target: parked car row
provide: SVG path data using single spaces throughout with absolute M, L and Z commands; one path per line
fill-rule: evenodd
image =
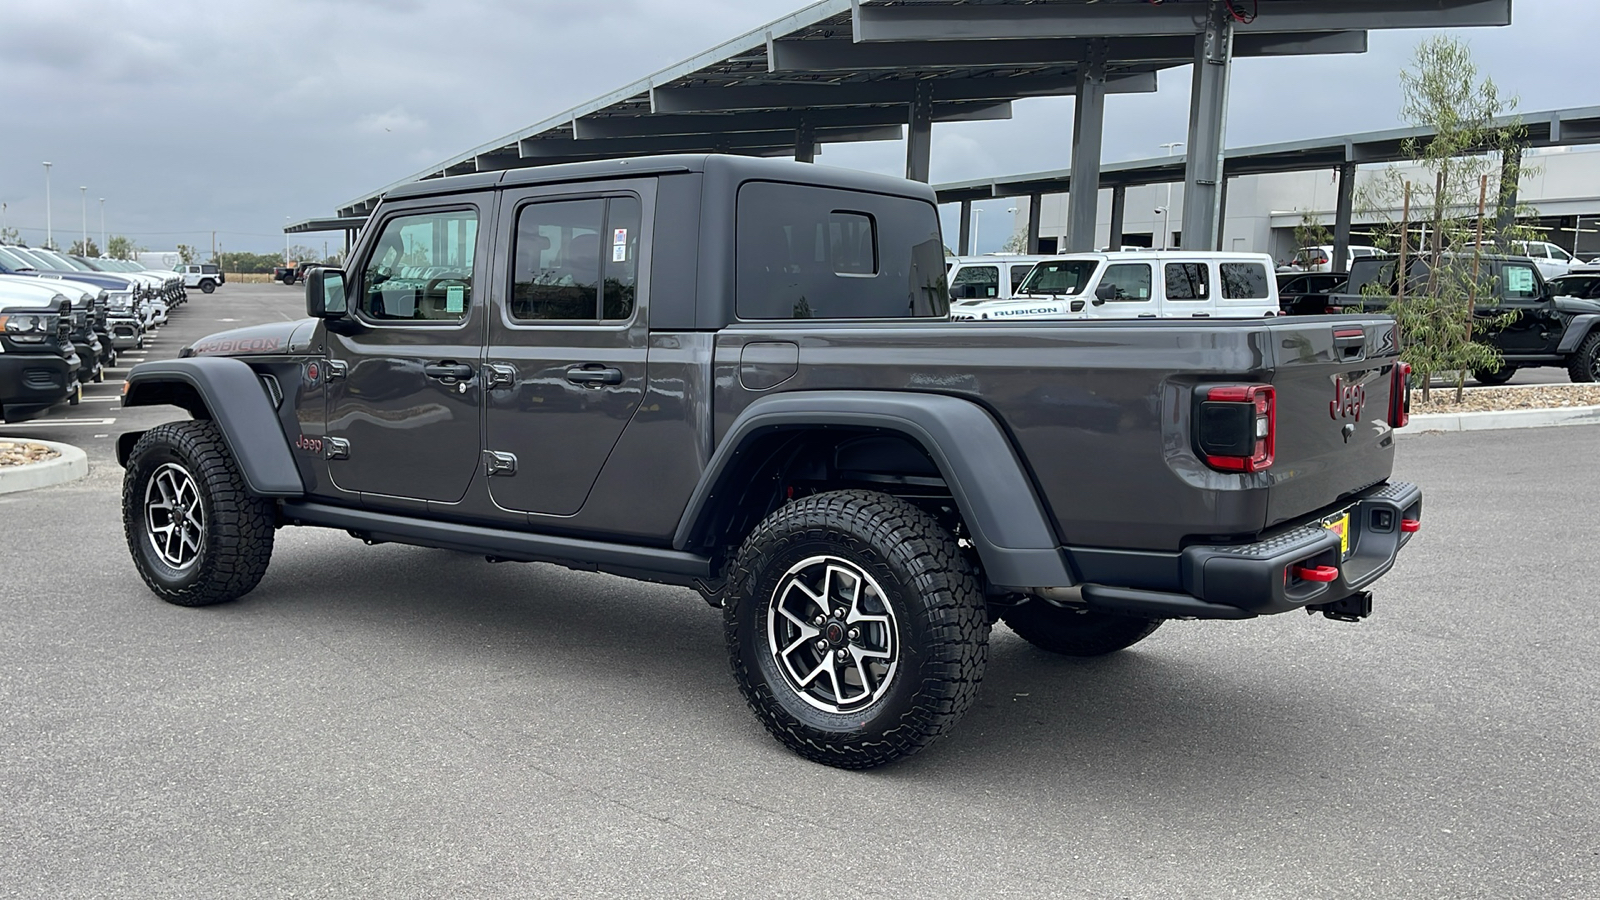
M 1046 257 L 958 258 L 950 265 L 951 319 L 958 321 L 1058 319 L 1197 318 L 1263 318 L 1281 314 L 1271 258 L 1264 254 L 1171 250 L 1161 251 L 1139 250 L 1065 254 Z M 975 300 L 965 288 L 979 287 Z M 999 275 L 1000 268 L 1010 268 L 1005 278 Z
M 106 369 L 116 364 L 119 352 L 143 346 L 147 330 L 165 322 L 171 310 L 187 300 L 183 280 L 177 273 L 147 270 L 135 263 L 73 256 L 49 250 L 0 245 L 0 421 L 17 421 L 34 417 L 63 402 L 75 404 L 82 398 L 82 385 L 104 380 Z

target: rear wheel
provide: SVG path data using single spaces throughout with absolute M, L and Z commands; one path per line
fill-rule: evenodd
M 1036 599 L 1003 610 L 1000 617 L 1013 631 L 1033 645 L 1048 651 L 1068 656 L 1089 657 L 1104 655 L 1126 648 L 1146 638 L 1160 627 L 1162 620 L 1114 615 L 1086 610 L 1057 606 Z
M 1600 332 L 1596 332 L 1587 337 L 1569 361 L 1568 371 L 1570 380 L 1575 383 L 1592 383 L 1600 380 Z
M 215 290 L 215 286 L 213 282 L 209 280 L 205 280 L 200 283 L 200 290 L 206 294 L 211 294 Z
M 250 494 L 217 425 L 210 421 L 184 421 L 157 426 L 144 434 L 130 452 L 123 486 L 123 515 L 126 539 L 136 567 L 149 588 L 167 602 L 184 606 L 205 606 L 237 599 L 256 587 L 267 568 L 273 547 L 274 519 L 272 502 Z
M 1516 367 L 1503 364 L 1499 370 L 1492 372 L 1486 369 L 1478 369 L 1473 371 L 1473 377 L 1479 384 L 1487 386 L 1496 386 L 1505 384 L 1510 381 L 1516 372 Z
M 769 515 L 745 541 L 735 560 L 725 596 L 725 634 L 733 672 L 750 707 L 772 735 L 802 757 L 840 768 L 870 768 L 915 753 L 954 726 L 974 701 L 987 658 L 988 619 L 978 582 L 951 535 L 926 513 L 899 498 L 865 491 L 839 491 L 812 496 L 786 505 Z

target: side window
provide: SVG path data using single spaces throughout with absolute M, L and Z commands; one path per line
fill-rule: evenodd
M 949 291 L 936 207 L 920 199 L 753 180 L 740 186 L 737 202 L 735 248 L 735 306 L 738 317 L 748 320 L 814 318 L 840 319 L 944 316 L 948 311 Z
M 1504 299 L 1511 301 L 1539 299 L 1539 291 L 1533 268 L 1529 266 L 1516 264 L 1506 264 L 1503 268 L 1503 282 L 1502 295 Z
M 1265 265 L 1254 263 L 1220 263 L 1219 268 L 1223 297 L 1230 300 L 1265 299 L 1270 296 Z
M 473 270 L 478 223 L 475 210 L 458 210 L 398 216 L 387 221 L 361 275 L 360 313 L 377 321 L 416 321 L 455 322 L 463 321 L 471 307 Z
M 1209 265 L 1202 263 L 1169 263 L 1164 266 L 1166 296 L 1168 300 L 1187 301 L 1209 300 Z
M 1127 302 L 1139 302 L 1148 301 L 1152 295 L 1153 278 L 1151 268 L 1148 264 L 1119 264 L 1108 266 L 1100 282 L 1100 287 L 1109 286 L 1114 287 L 1114 294 L 1109 300 Z
M 1023 281 L 1032 268 L 1032 264 L 1025 265 L 1014 265 L 1009 267 L 1012 294 L 1015 294 Z
M 518 212 L 509 313 L 515 321 L 619 321 L 631 318 L 636 302 L 641 211 L 640 202 L 634 196 L 531 203 Z
M 999 269 L 995 266 L 966 266 L 957 273 L 950 286 L 951 299 L 988 299 L 998 297 Z

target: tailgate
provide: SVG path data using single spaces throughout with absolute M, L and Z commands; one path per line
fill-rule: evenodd
M 1308 515 L 1387 478 L 1392 472 L 1395 436 L 1389 421 L 1395 366 L 1400 361 L 1396 325 L 1391 318 L 1370 315 L 1281 320 L 1284 324 L 1271 326 L 1275 359 L 1273 384 L 1276 389 L 1275 459 L 1267 512 L 1267 527 Z

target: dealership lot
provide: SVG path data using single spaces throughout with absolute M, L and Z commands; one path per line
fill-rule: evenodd
M 1600 664 L 1595 657 L 1600 531 L 1591 507 L 1600 479 L 1589 464 L 1600 429 L 1588 427 L 1403 437 L 1396 476 L 1427 489 L 1426 528 L 1377 589 L 1377 615 L 1359 626 L 1289 615 L 1241 623 L 1172 622 L 1134 649 L 1097 661 L 1051 657 L 997 627 L 981 699 L 959 729 L 930 751 L 890 768 L 857 774 L 809 764 L 768 739 L 745 709 L 726 667 L 719 617 L 690 592 L 596 575 L 395 546 L 364 547 L 341 532 L 285 529 L 265 581 L 242 602 L 198 611 L 163 605 L 137 580 L 122 538 L 114 435 L 183 415 L 170 410 L 121 410 L 116 373 L 85 400 L 14 433 L 85 446 L 92 474 L 70 485 L 0 498 L 0 543 L 8 552 L 0 609 L 0 896 L 527 896 L 557 894 L 746 896 L 1385 897 L 1582 897 L 1600 895 Z M 194 301 L 152 342 L 147 358 L 163 358 L 212 330 L 300 315 L 300 292 L 276 285 L 232 285 Z

